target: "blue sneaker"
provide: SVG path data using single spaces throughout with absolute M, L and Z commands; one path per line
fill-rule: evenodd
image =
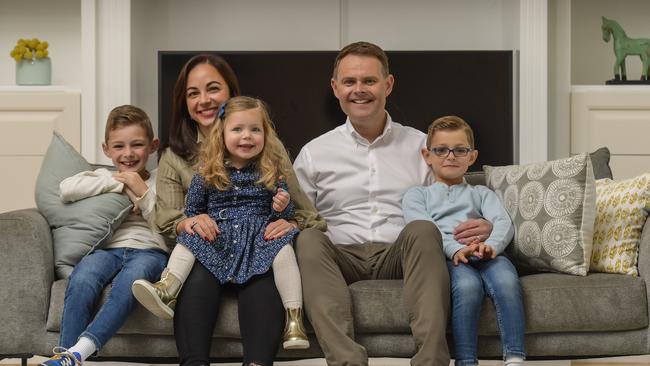
M 54 356 L 47 360 L 39 364 L 39 366 L 81 366 L 82 364 L 81 357 L 79 353 L 75 352 L 69 352 L 66 348 L 60 347 L 55 347 L 53 350 Z

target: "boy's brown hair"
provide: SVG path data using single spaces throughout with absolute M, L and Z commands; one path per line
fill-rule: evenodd
M 132 105 L 123 105 L 114 108 L 108 115 L 105 131 L 105 142 L 108 142 L 110 132 L 114 130 L 132 125 L 135 125 L 143 128 L 146 132 L 148 138 L 150 142 L 154 140 L 154 134 L 151 122 L 147 114 L 141 109 Z
M 389 67 L 388 58 L 384 51 L 378 45 L 363 41 L 359 41 L 345 46 L 338 54 L 335 60 L 333 72 L 333 78 L 335 79 L 337 75 L 337 70 L 341 60 L 346 56 L 351 55 L 373 57 L 379 60 L 382 66 L 382 73 L 385 78 L 389 75 Z
M 470 126 L 461 118 L 457 116 L 445 116 L 437 119 L 432 122 L 428 129 L 427 144 L 427 148 L 430 149 L 431 148 L 430 144 L 433 137 L 436 131 L 456 131 L 460 130 L 464 131 L 467 136 L 470 148 L 474 149 L 474 137 L 473 132 Z

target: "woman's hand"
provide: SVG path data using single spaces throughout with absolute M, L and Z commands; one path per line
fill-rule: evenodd
M 298 227 L 297 223 L 287 221 L 283 219 L 279 219 L 275 221 L 268 224 L 265 231 L 264 236 L 264 240 L 271 240 L 279 238 L 284 236 L 288 234 L 292 230 Z
M 191 217 L 181 220 L 177 225 L 177 233 L 184 231 L 191 235 L 200 235 L 205 240 L 214 241 L 220 233 L 218 226 L 215 221 L 206 214 L 202 214 Z
M 483 242 L 490 236 L 492 229 L 492 224 L 488 221 L 484 219 L 470 219 L 458 225 L 454 230 L 454 239 L 462 244 L 468 245 L 476 241 Z

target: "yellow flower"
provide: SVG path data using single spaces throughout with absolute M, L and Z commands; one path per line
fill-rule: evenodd
M 24 59 L 31 60 L 34 58 L 38 59 L 47 58 L 49 54 L 48 48 L 49 46 L 48 42 L 42 41 L 37 38 L 28 39 L 20 38 L 13 49 L 10 53 L 10 55 L 16 62 L 20 62 Z

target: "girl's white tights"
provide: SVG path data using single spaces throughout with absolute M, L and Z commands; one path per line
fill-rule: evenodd
M 291 244 L 284 246 L 276 256 L 272 265 L 275 283 L 285 308 L 302 308 L 302 297 L 301 278 L 294 250 Z

